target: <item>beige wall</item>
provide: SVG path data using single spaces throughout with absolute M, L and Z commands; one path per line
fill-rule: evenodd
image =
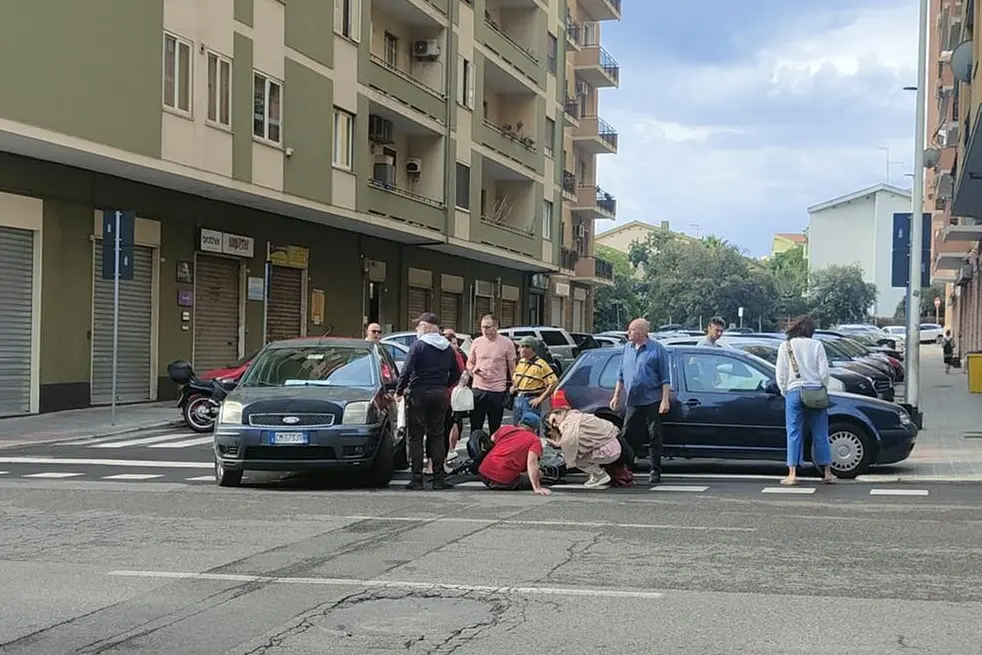
M 435 90 L 442 91 L 444 87 L 444 64 L 443 60 L 434 62 L 418 60 L 411 56 L 412 43 L 419 39 L 439 39 L 443 44 L 445 29 L 436 26 L 426 27 L 406 23 L 373 5 L 371 9 L 371 53 L 378 57 L 385 58 L 385 35 L 387 31 L 397 38 L 396 67 Z M 449 50 L 444 46 L 444 53 Z
M 656 228 L 646 228 L 638 226 L 633 226 L 617 232 L 597 235 L 595 239 L 596 244 L 611 248 L 620 252 L 627 253 L 632 243 L 637 240 L 643 240 Z

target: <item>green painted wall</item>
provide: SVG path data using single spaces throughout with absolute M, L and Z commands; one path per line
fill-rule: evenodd
M 285 16 L 285 44 L 327 67 L 333 67 L 334 51 L 334 34 L 333 30 L 334 12 L 334 3 L 321 0 L 290 0 Z M 253 0 L 248 0 L 250 6 Z M 237 0 L 237 4 L 243 0 Z
M 289 101 L 284 103 L 283 142 L 285 146 L 294 148 L 293 155 L 284 159 L 284 192 L 327 204 L 331 203 L 332 164 L 333 158 L 333 81 L 288 58 L 285 62 L 285 75 L 284 86 L 289 92 Z
M 234 19 L 249 26 L 253 26 L 254 0 L 234 0 Z M 293 2 L 291 2 L 292 7 Z
M 232 122 L 233 134 L 232 175 L 234 179 L 250 183 L 252 179 L 253 117 L 254 102 L 253 93 L 253 44 L 250 39 L 236 32 L 233 43 L 233 58 Z
M 142 155 L 159 157 L 161 152 L 163 0 L 140 0 L 134 3 L 115 0 L 86 0 L 82 2 L 67 2 L 56 0 L 31 0 L 27 2 L 7 1 L 0 24 L 0 76 L 4 90 L 0 95 L 0 116 Z

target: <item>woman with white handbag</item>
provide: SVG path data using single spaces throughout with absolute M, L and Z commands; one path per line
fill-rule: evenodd
M 794 321 L 787 331 L 788 339 L 779 349 L 776 367 L 776 382 L 785 398 L 788 476 L 780 481 L 782 485 L 797 485 L 797 468 L 804 460 L 803 446 L 806 425 L 812 441 L 812 463 L 822 469 L 825 483 L 830 483 L 834 481 L 831 469 L 832 456 L 829 441 L 829 425 L 827 408 L 829 404 L 828 388 L 830 376 L 826 353 L 822 342 L 813 338 L 816 327 L 815 321 L 809 316 L 802 316 Z

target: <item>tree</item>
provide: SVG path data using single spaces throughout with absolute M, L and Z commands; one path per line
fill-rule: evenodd
M 809 307 L 807 296 L 808 266 L 803 247 L 798 246 L 786 251 L 778 253 L 768 260 L 767 267 L 773 278 L 777 295 L 775 302 L 775 311 L 776 317 L 784 318 L 797 316 L 808 312 Z
M 935 313 L 934 302 L 935 298 L 940 298 L 941 302 L 938 312 L 939 318 L 943 323 L 945 306 L 946 286 L 940 283 L 936 283 L 928 287 L 921 288 L 919 317 L 934 317 Z M 906 319 L 906 300 L 901 300 L 896 307 L 894 318 L 900 320 Z
M 594 306 L 594 329 L 599 332 L 610 330 L 624 330 L 630 320 L 644 315 L 643 284 L 638 278 L 627 254 L 602 246 L 596 246 L 596 256 L 611 262 L 614 270 L 614 285 L 597 288 Z
M 809 280 L 808 291 L 808 298 L 812 314 L 821 325 L 828 326 L 839 323 L 859 322 L 865 320 L 878 295 L 876 285 L 865 282 L 862 268 L 857 264 L 846 266 L 831 266 L 814 272 Z

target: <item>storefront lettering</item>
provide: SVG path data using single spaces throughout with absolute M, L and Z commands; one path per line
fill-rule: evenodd
M 248 258 L 254 257 L 254 238 L 226 233 L 215 230 L 200 229 L 199 247 L 200 251 L 218 253 Z

